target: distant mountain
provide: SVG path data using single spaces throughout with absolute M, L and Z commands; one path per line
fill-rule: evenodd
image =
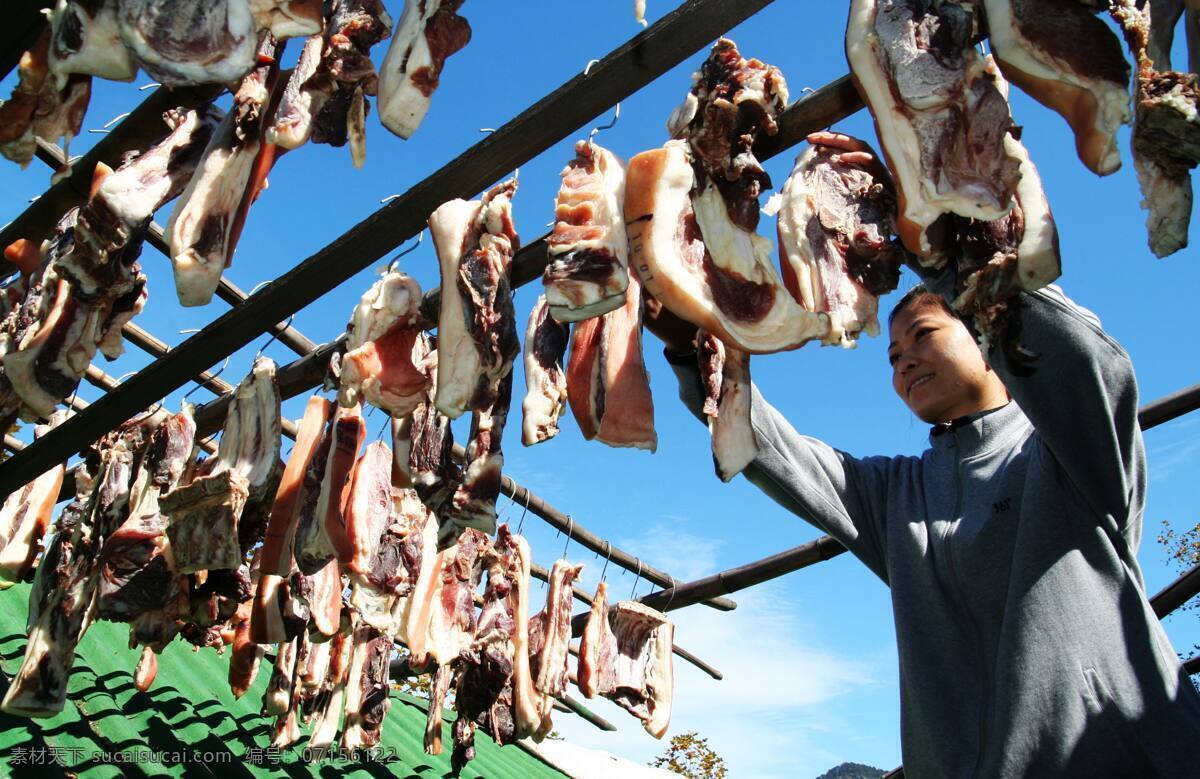
M 862 764 L 846 762 L 831 769 L 816 779 L 879 779 L 885 775 L 885 770 Z

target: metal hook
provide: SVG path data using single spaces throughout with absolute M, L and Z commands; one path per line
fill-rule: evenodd
M 611 559 L 612 548 L 611 547 L 611 542 L 605 541 L 606 557 L 605 563 L 603 567 L 600 579 L 601 582 L 605 581 L 607 568 Z
M 592 59 L 588 61 L 582 74 L 585 76 L 589 75 L 591 69 L 594 65 L 599 64 L 600 60 L 598 59 Z
M 226 358 L 224 363 L 220 369 L 210 377 L 210 381 L 220 376 L 228 366 L 231 356 Z M 197 383 L 195 387 L 183 396 L 182 400 L 186 400 L 204 385 Z
M 281 332 L 290 328 L 295 316 L 294 312 L 286 321 L 283 327 L 278 332 L 273 332 L 270 338 L 258 350 L 254 358 L 254 363 L 262 356 L 265 349 L 277 340 Z
M 669 610 L 670 606 L 673 601 L 674 595 L 677 588 L 677 583 L 672 577 L 671 582 L 672 582 L 668 599 L 667 603 L 663 607 L 661 611 L 665 612 Z
M 422 242 L 425 232 L 423 228 L 418 235 L 415 243 L 408 247 L 403 249 L 391 258 L 387 266 L 386 273 L 390 273 L 394 271 L 397 264 L 400 258 L 413 251 L 419 247 Z
M 567 537 L 561 558 L 565 560 L 567 555 L 567 551 L 572 538 L 573 528 L 573 518 L 568 514 L 568 520 Z
M 529 505 L 531 495 L 528 489 L 526 487 L 526 499 L 525 504 L 518 526 L 516 535 L 520 535 Z
M 614 128 L 620 119 L 621 109 L 621 103 L 617 102 L 615 106 L 613 118 L 608 124 L 594 127 L 589 133 L 588 138 L 589 144 L 593 143 L 593 139 L 600 131 L 607 130 Z
M 385 205 L 395 199 L 401 197 L 402 193 L 390 195 L 380 199 L 380 204 Z
M 497 519 L 500 520 L 515 503 L 514 495 L 515 491 L 508 493 L 509 501 L 505 506 L 505 507 L 497 512 Z
M 109 132 L 111 127 L 115 124 L 129 116 L 131 112 L 125 112 L 113 118 L 103 125 L 101 129 L 89 129 L 89 133 L 104 134 Z
M 144 91 L 148 89 L 161 86 L 161 83 L 157 82 L 151 82 L 147 84 L 139 87 L 138 86 L 138 91 Z
M 383 440 L 384 432 L 392 418 L 389 413 L 384 420 L 377 434 L 376 441 Z
M 635 580 L 631 592 L 630 599 L 632 600 L 636 591 L 636 587 L 640 580 L 642 566 L 640 558 L 635 558 L 637 563 L 637 571 L 635 575 Z

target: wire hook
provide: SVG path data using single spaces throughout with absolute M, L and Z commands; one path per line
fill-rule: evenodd
M 394 271 L 397 264 L 401 257 L 402 257 L 418 248 L 422 242 L 425 232 L 423 228 L 418 235 L 415 243 L 408 247 L 401 250 L 390 259 L 386 269 L 386 273 L 390 273 Z
M 612 129 L 616 126 L 620 118 L 621 112 L 621 103 L 617 102 L 614 109 L 614 114 L 612 119 L 608 124 L 596 126 L 590 130 L 588 138 L 589 144 L 593 143 L 593 139 L 599 132 Z
M 572 538 L 573 528 L 573 518 L 568 514 L 568 520 L 567 537 L 561 558 L 565 560 L 567 555 L 567 551 Z
M 635 558 L 637 565 L 637 570 L 635 576 L 635 580 L 631 591 L 630 600 L 634 599 L 634 595 L 636 591 L 636 588 L 640 580 L 642 565 L 640 558 Z
M 518 524 L 517 535 L 520 535 L 529 506 L 530 499 L 531 495 L 527 487 L 525 490 L 526 495 L 526 499 L 524 508 Z
M 210 381 L 219 377 L 225 370 L 228 366 L 231 357 L 231 356 L 227 357 L 220 369 L 218 370 L 210 377 Z M 187 392 L 182 398 L 182 400 L 186 400 L 204 385 L 197 383 L 195 387 Z
M 611 543 L 605 540 L 606 558 L 600 579 L 601 582 L 605 581 L 607 568 L 611 559 L 611 555 L 612 551 L 611 547 Z
M 264 351 L 268 347 L 278 339 L 280 333 L 290 328 L 295 316 L 294 312 L 286 321 L 283 327 L 272 333 L 271 337 L 258 349 L 254 358 L 255 363 L 262 355 Z

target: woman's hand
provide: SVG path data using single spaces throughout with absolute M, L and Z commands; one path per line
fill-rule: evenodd
M 695 351 L 697 327 L 674 314 L 655 298 L 646 292 L 645 299 L 644 326 L 660 339 L 670 352 L 677 354 L 687 354 Z

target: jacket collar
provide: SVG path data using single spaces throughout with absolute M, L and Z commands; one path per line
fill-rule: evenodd
M 986 452 L 996 447 L 1024 421 L 1024 416 L 1015 402 L 1010 400 L 1006 405 L 958 418 L 947 424 L 939 424 L 932 427 L 930 433 L 930 447 L 937 451 L 956 450 L 957 457 L 965 457 Z

